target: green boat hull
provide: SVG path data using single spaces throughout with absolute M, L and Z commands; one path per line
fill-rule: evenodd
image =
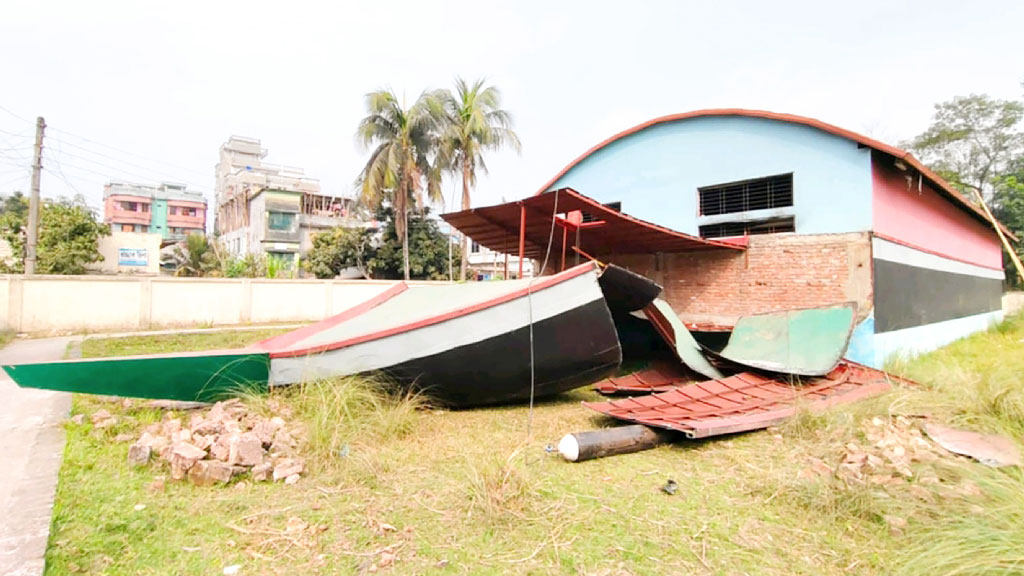
M 130 397 L 209 402 L 236 395 L 243 390 L 266 391 L 268 387 L 269 369 L 269 357 L 267 353 L 242 352 L 164 356 L 148 356 L 12 365 L 2 367 L 19 386 L 69 392 Z

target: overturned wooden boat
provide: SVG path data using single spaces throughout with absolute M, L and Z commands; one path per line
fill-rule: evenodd
M 410 286 L 400 282 L 372 299 L 318 323 L 236 350 L 79 360 L 3 366 L 4 370 L 21 386 L 83 393 L 195 401 L 208 401 L 236 393 L 241 389 L 259 390 L 311 380 L 380 371 L 454 407 L 521 401 L 533 394 L 540 398 L 594 382 L 614 372 L 621 362 L 621 350 L 612 318 L 598 281 L 600 267 L 591 261 L 552 276 L 521 280 L 447 285 Z

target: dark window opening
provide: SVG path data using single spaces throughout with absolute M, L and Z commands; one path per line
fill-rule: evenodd
M 735 182 L 699 188 L 700 214 L 705 216 L 744 212 L 748 211 L 793 206 L 793 173 Z
M 479 253 L 480 251 L 480 246 L 478 242 L 472 240 L 470 252 L 473 253 Z
M 717 238 L 750 235 L 795 232 L 795 217 L 787 217 L 774 219 L 748 222 L 730 222 L 706 225 L 699 227 L 700 236 L 704 238 Z

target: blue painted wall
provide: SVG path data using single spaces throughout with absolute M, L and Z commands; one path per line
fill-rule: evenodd
M 869 231 L 872 223 L 870 151 L 859 148 L 856 143 L 811 127 L 769 119 L 733 116 L 693 118 L 655 125 L 613 143 L 593 154 L 560 178 L 551 188 L 570 187 L 602 202 L 622 201 L 622 210 L 630 215 L 695 236 L 698 232 L 698 187 L 792 172 L 794 176 L 794 214 L 797 233 L 807 234 Z

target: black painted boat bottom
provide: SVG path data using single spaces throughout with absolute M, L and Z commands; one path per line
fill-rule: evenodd
M 467 407 L 529 400 L 530 394 L 530 340 L 529 325 L 513 331 L 437 354 L 408 361 L 388 368 L 385 374 L 452 407 Z M 592 383 L 615 373 L 622 360 L 622 354 L 614 324 L 604 299 L 599 299 L 533 324 L 534 354 L 534 396 L 538 398 L 552 395 Z

